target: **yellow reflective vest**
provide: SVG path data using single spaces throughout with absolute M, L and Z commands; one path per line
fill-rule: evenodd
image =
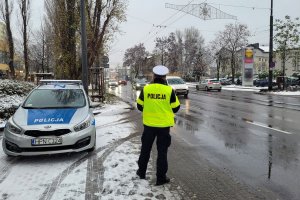
M 179 100 L 175 94 L 176 100 L 175 102 L 170 102 L 171 98 L 172 90 L 173 90 L 171 86 L 160 84 L 153 83 L 153 84 L 146 85 L 143 89 L 143 95 L 144 99 L 138 98 L 137 103 L 143 106 L 143 124 L 152 127 L 169 127 L 174 126 L 174 114 L 172 108 L 176 108 L 180 105 Z

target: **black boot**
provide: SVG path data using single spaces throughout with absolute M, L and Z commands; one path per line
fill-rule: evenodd
M 170 182 L 170 178 L 166 177 L 165 179 L 160 179 L 162 180 L 158 179 L 156 182 L 156 186 L 162 185 Z
M 145 179 L 145 174 L 142 174 L 138 169 L 136 173 L 138 175 L 140 179 Z

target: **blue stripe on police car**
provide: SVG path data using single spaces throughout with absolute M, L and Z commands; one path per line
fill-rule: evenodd
M 28 110 L 28 112 L 27 125 L 31 125 L 48 124 L 69 124 L 73 116 L 77 109 L 30 109 L 32 110 Z

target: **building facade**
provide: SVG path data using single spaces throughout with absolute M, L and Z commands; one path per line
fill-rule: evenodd
M 6 27 L 4 23 L 2 22 L 0 22 L 0 69 L 1 73 L 8 71 L 9 71 L 8 60 L 8 55 L 9 51 L 7 38 L 6 31 Z

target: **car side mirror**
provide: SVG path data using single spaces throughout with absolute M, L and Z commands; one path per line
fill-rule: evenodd
M 12 105 L 12 108 L 17 109 L 21 106 L 21 103 L 17 104 Z
M 100 106 L 101 104 L 98 102 L 90 102 L 90 106 L 88 107 L 93 108 L 95 108 Z

